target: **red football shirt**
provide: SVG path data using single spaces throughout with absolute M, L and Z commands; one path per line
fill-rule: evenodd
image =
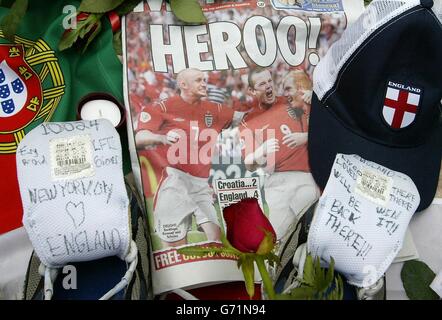
M 255 145 L 251 146 L 244 145 L 245 156 L 256 149 L 265 141 L 273 137 L 279 141 L 279 151 L 275 152 L 274 163 L 268 163 L 274 165 L 276 172 L 293 171 L 299 171 L 310 172 L 308 161 L 307 144 L 291 148 L 283 143 L 283 137 L 289 133 L 300 132 L 308 132 L 307 116 L 304 114 L 299 118 L 294 117 L 292 111 L 289 112 L 289 107 L 285 104 L 280 103 L 273 106 L 259 116 L 244 122 L 241 127 L 241 136 L 245 143 L 250 140 L 244 139 L 247 133 L 245 130 L 252 130 L 248 132 L 254 136 L 253 143 Z M 274 136 L 270 136 L 270 130 L 274 129 Z M 267 158 L 272 160 L 272 157 Z
M 176 96 L 144 107 L 139 115 L 138 130 L 148 130 L 156 134 L 167 135 L 171 130 L 181 136 L 178 142 L 170 146 L 157 146 L 161 149 L 166 148 L 166 154 L 168 165 L 192 175 L 192 176 L 208 178 L 211 166 L 211 160 L 213 149 L 217 141 L 217 137 L 221 130 L 228 127 L 232 120 L 234 111 L 219 104 L 203 100 L 195 104 L 186 103 L 180 96 Z
M 246 114 L 244 118 L 244 121 L 249 121 L 258 116 L 262 114 L 271 108 L 273 108 L 278 105 L 280 104 L 284 104 L 285 106 L 285 99 L 282 97 L 276 97 L 275 101 L 271 107 L 270 108 L 266 108 L 262 106 L 260 102 L 255 99 L 254 98 L 253 103 L 250 104 L 250 107 Z

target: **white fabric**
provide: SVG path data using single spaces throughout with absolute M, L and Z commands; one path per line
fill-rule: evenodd
M 321 101 L 325 96 L 339 80 L 338 77 L 340 71 L 347 62 L 354 57 L 355 52 L 360 49 L 362 44 L 371 36 L 394 18 L 412 8 L 420 5 L 420 0 L 374 0 L 366 9 L 364 13 L 352 24 L 344 31 L 340 40 L 333 44 L 325 56 L 321 60 L 314 70 L 313 81 L 314 91 Z
M 24 228 L 22 227 L 0 235 L 0 299 L 12 300 L 21 299 L 23 294 L 23 290 L 26 272 L 33 249 L 30 241 Z
M 408 176 L 363 159 L 356 155 L 348 155 L 338 154 L 335 159 L 328 182 L 317 206 L 308 237 L 308 250 L 315 256 L 319 256 L 326 266 L 332 256 L 335 261 L 335 269 L 344 275 L 350 284 L 360 287 L 369 287 L 376 283 L 383 275 L 401 248 L 408 224 L 420 201 L 420 197 L 416 186 Z
M 174 168 L 167 167 L 167 177 L 162 181 L 157 193 L 154 211 L 154 223 L 158 236 L 163 240 L 167 242 L 173 242 L 181 240 L 186 236 L 191 224 L 191 214 L 194 214 L 198 225 L 207 222 L 212 222 L 220 226 L 216 211 L 213 205 L 213 191 L 209 186 L 206 178 L 195 177 L 189 174 Z
M 46 267 L 53 268 L 61 267 L 72 262 L 96 260 L 104 257 L 116 255 L 124 259 L 129 249 L 131 238 L 128 214 L 129 203 L 123 177 L 121 144 L 118 133 L 108 120 L 95 120 L 61 123 L 43 123 L 27 134 L 18 147 L 17 152 L 17 172 L 24 213 L 23 223 L 36 252 L 41 261 Z M 45 159 L 41 162 L 32 161 L 36 155 Z
M 269 219 L 276 233 L 278 241 L 285 236 L 291 225 L 297 222 L 299 216 L 315 202 L 320 196 L 319 190 L 315 183 L 311 173 L 296 171 L 289 171 L 287 172 L 275 172 L 266 178 L 264 185 L 265 199 L 269 208 Z
M 436 276 L 430 285 L 430 287 L 434 292 L 438 294 L 441 299 L 442 297 L 442 269 Z
M 432 9 L 435 14 L 441 23 L 442 23 L 442 0 L 434 0 L 434 4 Z
M 410 230 L 410 225 L 405 234 L 403 243 L 402 247 L 400 251 L 397 255 L 392 263 L 396 263 L 410 260 L 419 259 L 418 251 L 417 251 L 413 238 L 412 234 Z

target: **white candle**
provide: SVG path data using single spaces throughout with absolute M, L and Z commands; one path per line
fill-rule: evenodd
M 111 101 L 107 100 L 92 100 L 85 103 L 81 108 L 80 115 L 81 119 L 86 120 L 94 120 L 102 118 L 109 120 L 113 125 L 115 127 L 120 123 L 121 119 L 121 115 L 119 107 Z

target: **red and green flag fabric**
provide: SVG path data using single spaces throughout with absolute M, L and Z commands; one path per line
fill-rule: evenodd
M 84 53 L 74 48 L 62 51 L 57 48 L 61 37 L 66 30 L 62 25 L 67 18 L 67 5 L 78 7 L 80 1 L 42 1 L 30 0 L 27 11 L 17 31 L 13 42 L 6 39 L 2 30 L 0 30 L 0 168 L 1 172 L 0 187 L 0 235 L 21 226 L 22 214 L 22 207 L 16 175 L 16 152 L 27 152 L 32 154 L 33 150 L 17 150 L 20 140 L 33 128 L 44 121 L 76 121 L 77 104 L 83 96 L 92 92 L 106 92 L 115 96 L 118 100 L 122 101 L 122 66 L 113 49 L 112 32 L 109 22 L 105 21 L 99 34 Z M 5 7 L 0 7 L 0 20 L 11 10 Z M 34 161 L 47 161 L 36 156 Z

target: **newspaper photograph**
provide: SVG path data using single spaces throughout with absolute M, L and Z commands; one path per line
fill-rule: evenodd
M 300 215 L 319 198 L 320 193 L 310 173 L 307 148 L 309 118 L 312 94 L 312 74 L 316 65 L 351 22 L 363 11 L 363 1 L 325 0 L 200 1 L 207 20 L 206 24 L 186 24 L 175 17 L 166 1 L 147 0 L 123 20 L 123 37 L 125 94 L 132 167 L 145 198 L 150 231 L 154 293 L 158 294 L 178 288 L 187 288 L 244 279 L 234 255 L 183 256 L 176 249 L 186 246 L 218 244 L 225 229 L 222 214 L 223 208 L 244 198 L 256 197 L 275 230 L 278 242 L 283 242 Z

